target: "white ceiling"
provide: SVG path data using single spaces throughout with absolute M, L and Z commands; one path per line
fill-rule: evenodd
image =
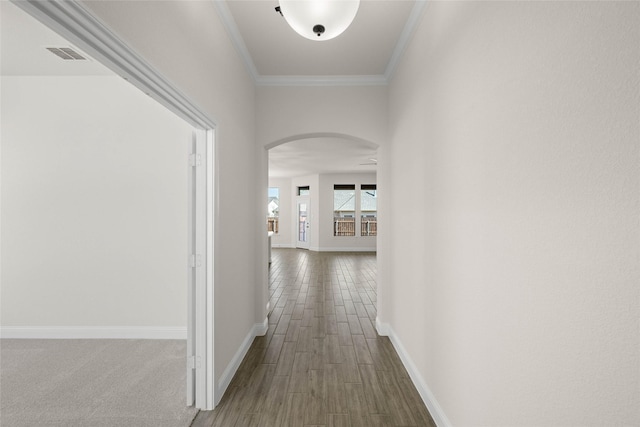
M 295 141 L 272 148 L 269 152 L 269 176 L 274 177 L 290 177 L 326 173 L 375 173 L 376 167 L 370 163 L 376 163 L 376 149 L 367 143 L 339 138 L 312 138 L 308 139 Z
M 412 0 L 362 0 L 354 22 L 344 33 L 334 39 L 321 42 L 307 40 L 293 31 L 286 22 L 275 10 L 278 0 L 230 0 L 215 2 L 231 37 L 257 84 L 336 84 L 386 83 L 417 19 L 423 3 Z M 61 37 L 8 1 L 0 1 L 0 74 L 5 75 L 114 75 L 111 71 L 96 61 L 65 61 L 46 50 L 45 47 L 74 47 Z M 366 144 L 340 138 L 316 138 L 288 143 L 270 150 L 270 176 L 295 176 L 320 173 L 357 172 L 375 172 L 374 165 L 360 165 L 376 157 L 375 150 Z
M 357 14 L 352 24 L 345 32 L 334 39 L 319 42 L 300 37 L 274 9 L 278 4 L 277 0 L 250 0 L 244 1 L 232 0 L 225 3 L 232 15 L 231 25 L 235 25 L 248 52 L 259 76 L 363 76 L 384 75 L 414 6 L 415 1 L 401 0 L 384 1 L 370 0 L 362 0 Z
M 278 0 L 231 0 L 217 4 L 225 19 L 228 30 L 258 84 L 305 84 L 386 83 L 405 44 L 424 2 L 417 6 L 415 0 L 362 0 L 356 17 L 351 25 L 344 33 L 332 40 L 317 42 L 299 36 L 275 10 Z M 322 173 L 352 173 L 375 172 L 376 167 L 370 159 L 376 159 L 376 150 L 367 144 L 339 138 L 318 138 L 291 142 L 269 150 L 269 173 L 271 177 L 290 177 Z

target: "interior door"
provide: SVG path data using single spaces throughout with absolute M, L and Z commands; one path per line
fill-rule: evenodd
M 296 247 L 305 249 L 309 249 L 309 235 L 310 231 L 309 214 L 309 198 L 299 198 L 297 202 L 297 216 L 298 220 L 297 231 L 297 240 Z

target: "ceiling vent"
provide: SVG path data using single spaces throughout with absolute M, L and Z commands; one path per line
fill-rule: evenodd
M 377 159 L 373 158 L 369 158 L 368 161 L 369 162 L 361 163 L 360 164 L 360 165 L 365 166 L 374 165 L 372 166 L 377 166 Z
M 59 47 L 61 48 L 53 47 L 47 47 L 46 49 L 57 56 L 65 60 L 87 60 L 87 58 L 83 56 L 79 53 L 73 49 L 69 47 Z

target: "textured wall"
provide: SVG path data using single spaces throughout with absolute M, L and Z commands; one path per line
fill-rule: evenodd
M 639 425 L 640 255 L 639 121 L 640 109 L 640 2 L 431 2 L 390 86 L 390 153 L 381 178 L 391 200 L 393 222 L 387 222 L 390 249 L 380 262 L 390 280 L 383 282 L 381 319 L 394 330 L 452 426 L 484 426 Z M 401 211 L 405 221 L 397 221 Z

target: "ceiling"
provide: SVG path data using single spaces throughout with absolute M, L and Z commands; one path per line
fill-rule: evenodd
M 375 173 L 376 151 L 371 145 L 364 142 L 354 141 L 341 138 L 313 138 L 295 141 L 272 148 L 269 152 L 269 176 L 278 178 L 327 173 Z
M 385 76 L 397 46 L 400 50 L 405 42 L 401 36 L 415 5 L 415 1 L 401 0 L 382 1 L 370 0 L 362 0 L 354 21 L 346 31 L 334 39 L 319 42 L 310 40 L 298 35 L 274 9 L 278 4 L 277 0 L 253 0 L 235 1 L 231 0 L 221 4 L 222 8 L 227 7 L 230 13 L 226 20 L 231 33 L 237 38 L 236 42 L 244 45 L 257 74 L 258 81 L 269 81 L 267 77 L 276 77 L 345 76 Z
M 45 49 L 49 47 L 71 47 L 82 53 L 62 37 L 26 13 L 9 1 L 0 1 L 0 75 L 7 76 L 62 76 L 113 75 L 114 73 L 96 61 L 90 60 L 64 60 Z
M 278 0 L 228 0 L 215 3 L 230 36 L 257 85 L 267 84 L 386 84 L 417 20 L 424 2 L 411 0 L 362 0 L 354 22 L 344 33 L 332 40 L 317 42 L 299 36 L 275 10 Z M 65 61 L 48 51 L 45 47 L 73 47 L 66 40 L 8 1 L 0 1 L 0 75 L 7 76 L 53 75 L 57 76 L 114 75 L 111 71 L 96 61 Z M 376 158 L 375 149 L 364 143 L 338 138 L 315 138 L 288 143 L 270 150 L 270 175 L 282 177 L 320 173 L 361 172 L 375 172 L 375 165 L 361 165 Z
M 318 42 L 299 36 L 275 10 L 277 0 L 233 0 L 217 3 L 232 38 L 257 84 L 261 85 L 280 84 L 292 85 L 301 84 L 321 85 L 326 84 L 387 84 L 424 3 L 411 0 L 362 0 L 357 14 L 353 22 L 345 32 L 334 39 Z M 291 142 L 269 150 L 269 176 L 274 177 L 290 177 L 322 173 L 375 173 L 376 150 L 367 144 L 340 138 L 316 138 Z

